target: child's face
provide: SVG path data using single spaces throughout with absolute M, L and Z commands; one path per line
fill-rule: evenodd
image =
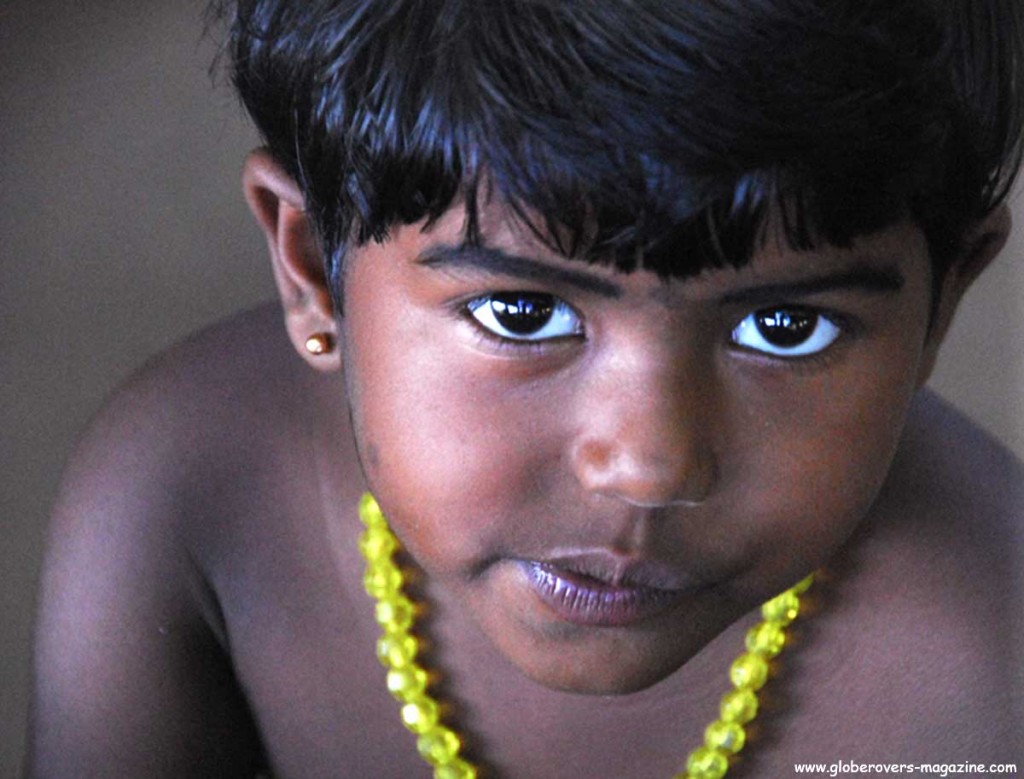
M 500 651 L 533 678 L 548 686 L 587 692 L 625 692 L 648 686 L 675 670 L 728 623 L 827 560 L 867 512 L 889 468 L 929 342 L 930 269 L 923 235 L 904 224 L 860 241 L 853 249 L 796 253 L 771 241 L 750 266 L 667 283 L 647 272 L 624 275 L 555 255 L 497 205 L 483 212 L 484 251 L 461 249 L 464 214 L 457 207 L 427 233 L 418 225 L 397 229 L 385 244 L 369 244 L 348 256 L 343 348 L 357 437 L 367 477 L 393 527 L 429 578 L 469 610 Z

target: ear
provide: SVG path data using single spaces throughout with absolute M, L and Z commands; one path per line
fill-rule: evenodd
M 957 309 L 964 295 L 975 281 L 997 256 L 1005 245 L 1012 227 L 1012 220 L 1008 206 L 1002 205 L 971 227 L 964 239 L 965 250 L 948 268 L 937 293 L 938 297 L 918 378 L 918 385 L 923 386 L 933 371 L 941 344 L 947 334 Z
M 302 193 L 297 184 L 264 148 L 251 152 L 244 165 L 243 189 L 248 205 L 265 234 L 272 263 L 274 278 L 284 310 L 286 328 L 294 348 L 312 367 L 323 371 L 337 370 L 341 364 L 337 327 L 329 288 L 324 273 L 322 256 L 314 230 L 306 215 Z

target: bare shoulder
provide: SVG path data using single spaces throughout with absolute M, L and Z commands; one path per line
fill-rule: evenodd
M 148 448 L 158 441 L 165 442 L 155 454 L 179 456 L 185 454 L 204 469 L 216 464 L 201 461 L 214 452 L 232 462 L 239 457 L 274 457 L 273 444 L 324 413 L 324 404 L 343 401 L 343 397 L 330 398 L 340 383 L 337 377 L 314 373 L 295 355 L 287 339 L 278 308 L 270 303 L 209 327 L 154 358 L 118 390 L 98 417 L 91 435 L 118 435 L 117 444 L 131 446 L 136 440 Z M 238 445 L 260 439 L 265 445 L 249 451 Z
M 1006 449 L 951 406 L 932 394 L 922 394 L 916 403 L 889 478 L 871 514 L 823 579 L 818 613 L 808 623 L 808 651 L 797 654 L 795 684 L 822 715 L 793 723 L 803 734 L 802 745 L 824 744 L 821 753 L 799 757 L 828 759 L 839 745 L 857 745 L 843 757 L 887 761 L 1020 761 L 1024 754 L 1019 734 L 1024 731 L 1024 564 L 1024 466 Z
M 1020 512 L 1024 503 L 1024 465 L 1003 445 L 954 407 L 933 393 L 923 392 L 914 406 L 894 468 L 895 486 L 898 490 L 910 489 L 913 497 L 919 500 L 927 496 L 943 505 L 950 499 L 958 511 L 956 516 L 965 519 L 971 515 L 982 520 L 982 527 L 993 530 L 999 527 L 1021 538 Z M 966 531 L 971 525 L 961 527 Z
M 297 575 L 294 565 L 268 554 L 282 534 L 301 512 L 319 518 L 319 451 L 334 444 L 333 479 L 344 481 L 356 464 L 337 443 L 348 430 L 340 378 L 313 372 L 290 350 L 277 310 L 266 306 L 209 329 L 155 359 L 115 393 L 93 422 L 69 464 L 54 513 L 44 569 L 36 647 L 36 680 L 31 727 L 30 775 L 71 776 L 87 763 L 101 776 L 250 775 L 262 764 L 262 747 L 234 650 L 235 622 L 253 600 L 245 595 L 256 581 L 272 593 Z M 295 547 L 317 543 L 309 530 L 294 537 Z
M 892 557 L 935 571 L 920 584 L 932 593 L 932 600 L 954 608 L 959 603 L 978 617 L 989 614 L 992 626 L 1020 631 L 1023 600 L 1021 566 L 1024 555 L 1024 466 L 1008 449 L 949 404 L 931 393 L 923 393 L 915 405 L 889 478 L 878 501 L 877 510 L 864 529 L 865 549 L 880 554 L 879 546 L 889 546 Z M 893 585 L 912 586 L 896 566 L 887 569 Z
M 914 406 L 890 475 L 864 533 L 874 547 L 884 542 L 909 559 L 923 559 L 940 571 L 948 564 L 958 570 L 957 580 L 968 579 L 984 590 L 1020 597 L 1019 571 L 1024 537 L 1024 466 L 1008 449 L 949 404 L 931 393 L 923 393 Z
M 104 495 L 104 509 L 95 520 L 116 523 L 122 532 L 127 524 L 140 524 L 151 534 L 161 529 L 189 548 L 200 568 L 214 576 L 220 563 L 215 557 L 237 547 L 235 533 L 250 537 L 268 518 L 268 506 L 275 505 L 281 511 L 317 481 L 317 452 L 324 446 L 332 446 L 333 465 L 349 477 L 357 464 L 344 445 L 350 440 L 341 377 L 312 371 L 294 353 L 286 337 L 278 308 L 267 304 L 213 326 L 160 354 L 117 390 L 92 423 L 69 466 L 57 515 L 82 513 L 82 499 L 95 494 Z M 115 494 L 136 503 L 120 512 L 110 502 Z

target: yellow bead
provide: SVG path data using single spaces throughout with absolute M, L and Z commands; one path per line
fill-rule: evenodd
M 726 722 L 722 720 L 717 720 L 709 725 L 705 731 L 705 745 L 710 748 L 714 748 L 728 753 L 735 754 L 742 750 L 745 743 L 745 731 L 742 726 L 734 722 Z
M 368 527 L 381 526 L 386 526 L 386 521 L 376 500 L 370 493 L 365 493 L 360 499 L 358 507 L 358 513 L 364 525 Z
M 411 698 L 401 709 L 401 718 L 406 727 L 411 731 L 418 734 L 422 734 L 428 731 L 436 725 L 438 721 L 439 712 L 437 703 L 424 693 Z
M 370 564 L 366 569 L 363 580 L 364 588 L 368 595 L 378 600 L 387 599 L 398 594 L 403 582 L 403 578 L 400 571 L 393 565 Z
M 435 779 L 476 779 L 477 775 L 477 771 L 475 767 L 460 758 L 456 758 L 435 768 L 434 775 Z
M 438 725 L 419 736 L 417 743 L 417 748 L 420 754 L 425 760 L 433 765 L 438 766 L 451 762 L 456 757 L 461 745 L 458 735 L 450 729 L 442 725 Z
M 387 632 L 378 639 L 377 646 L 377 657 L 383 665 L 393 668 L 401 668 L 412 662 L 418 651 L 418 639 L 403 631 Z
M 787 625 L 797 617 L 800 604 L 798 596 L 791 591 L 787 591 L 764 603 L 761 610 L 765 620 Z
M 411 627 L 414 615 L 414 606 L 408 598 L 400 594 L 393 594 L 377 601 L 375 612 L 376 620 L 385 630 L 392 631 L 407 630 Z
M 782 649 L 785 642 L 785 633 L 780 624 L 773 622 L 762 622 L 749 630 L 746 636 L 745 644 L 749 651 L 767 658 L 775 657 Z
M 802 580 L 789 589 L 792 592 L 798 596 L 807 591 L 812 585 L 814 578 L 814 574 L 810 574 Z
M 694 750 L 687 758 L 687 768 L 689 775 L 695 779 L 721 779 L 726 773 L 728 769 L 728 759 L 721 751 L 704 746 Z
M 397 544 L 394 537 L 386 527 L 370 527 L 360 536 L 359 547 L 362 554 L 369 562 L 384 560 L 390 562 L 389 558 L 396 548 Z
M 748 688 L 755 691 L 760 689 L 766 682 L 769 670 L 768 663 L 762 656 L 750 652 L 740 655 L 732 664 L 729 671 L 730 682 L 737 688 Z
M 389 670 L 386 681 L 388 689 L 397 699 L 407 701 L 423 692 L 427 684 L 428 679 L 426 671 L 414 664 L 409 664 L 402 667 Z
M 726 722 L 732 722 L 743 725 L 755 718 L 757 712 L 758 704 L 756 695 L 748 689 L 737 689 L 723 695 L 720 705 L 720 715 L 722 720 Z

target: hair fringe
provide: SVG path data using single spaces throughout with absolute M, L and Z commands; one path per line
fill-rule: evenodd
M 565 256 L 612 264 L 623 272 L 645 267 L 665 277 L 687 277 L 708 267 L 741 266 L 768 239 L 770 222 L 793 248 L 803 250 L 824 242 L 842 245 L 904 217 L 914 219 L 926 234 L 938 274 L 955 257 L 967 227 L 1006 200 L 1022 160 L 1024 40 L 1020 0 L 730 0 L 726 2 L 568 2 L 564 0 L 390 0 L 215 0 L 207 10 L 207 27 L 229 26 L 214 68 L 226 58 L 233 82 L 268 147 L 301 186 L 324 247 L 338 303 L 347 247 L 386 239 L 392 227 L 425 219 L 429 227 L 458 200 L 467 208 L 466 241 L 480 241 L 480 198 L 500 197 L 535 234 Z

